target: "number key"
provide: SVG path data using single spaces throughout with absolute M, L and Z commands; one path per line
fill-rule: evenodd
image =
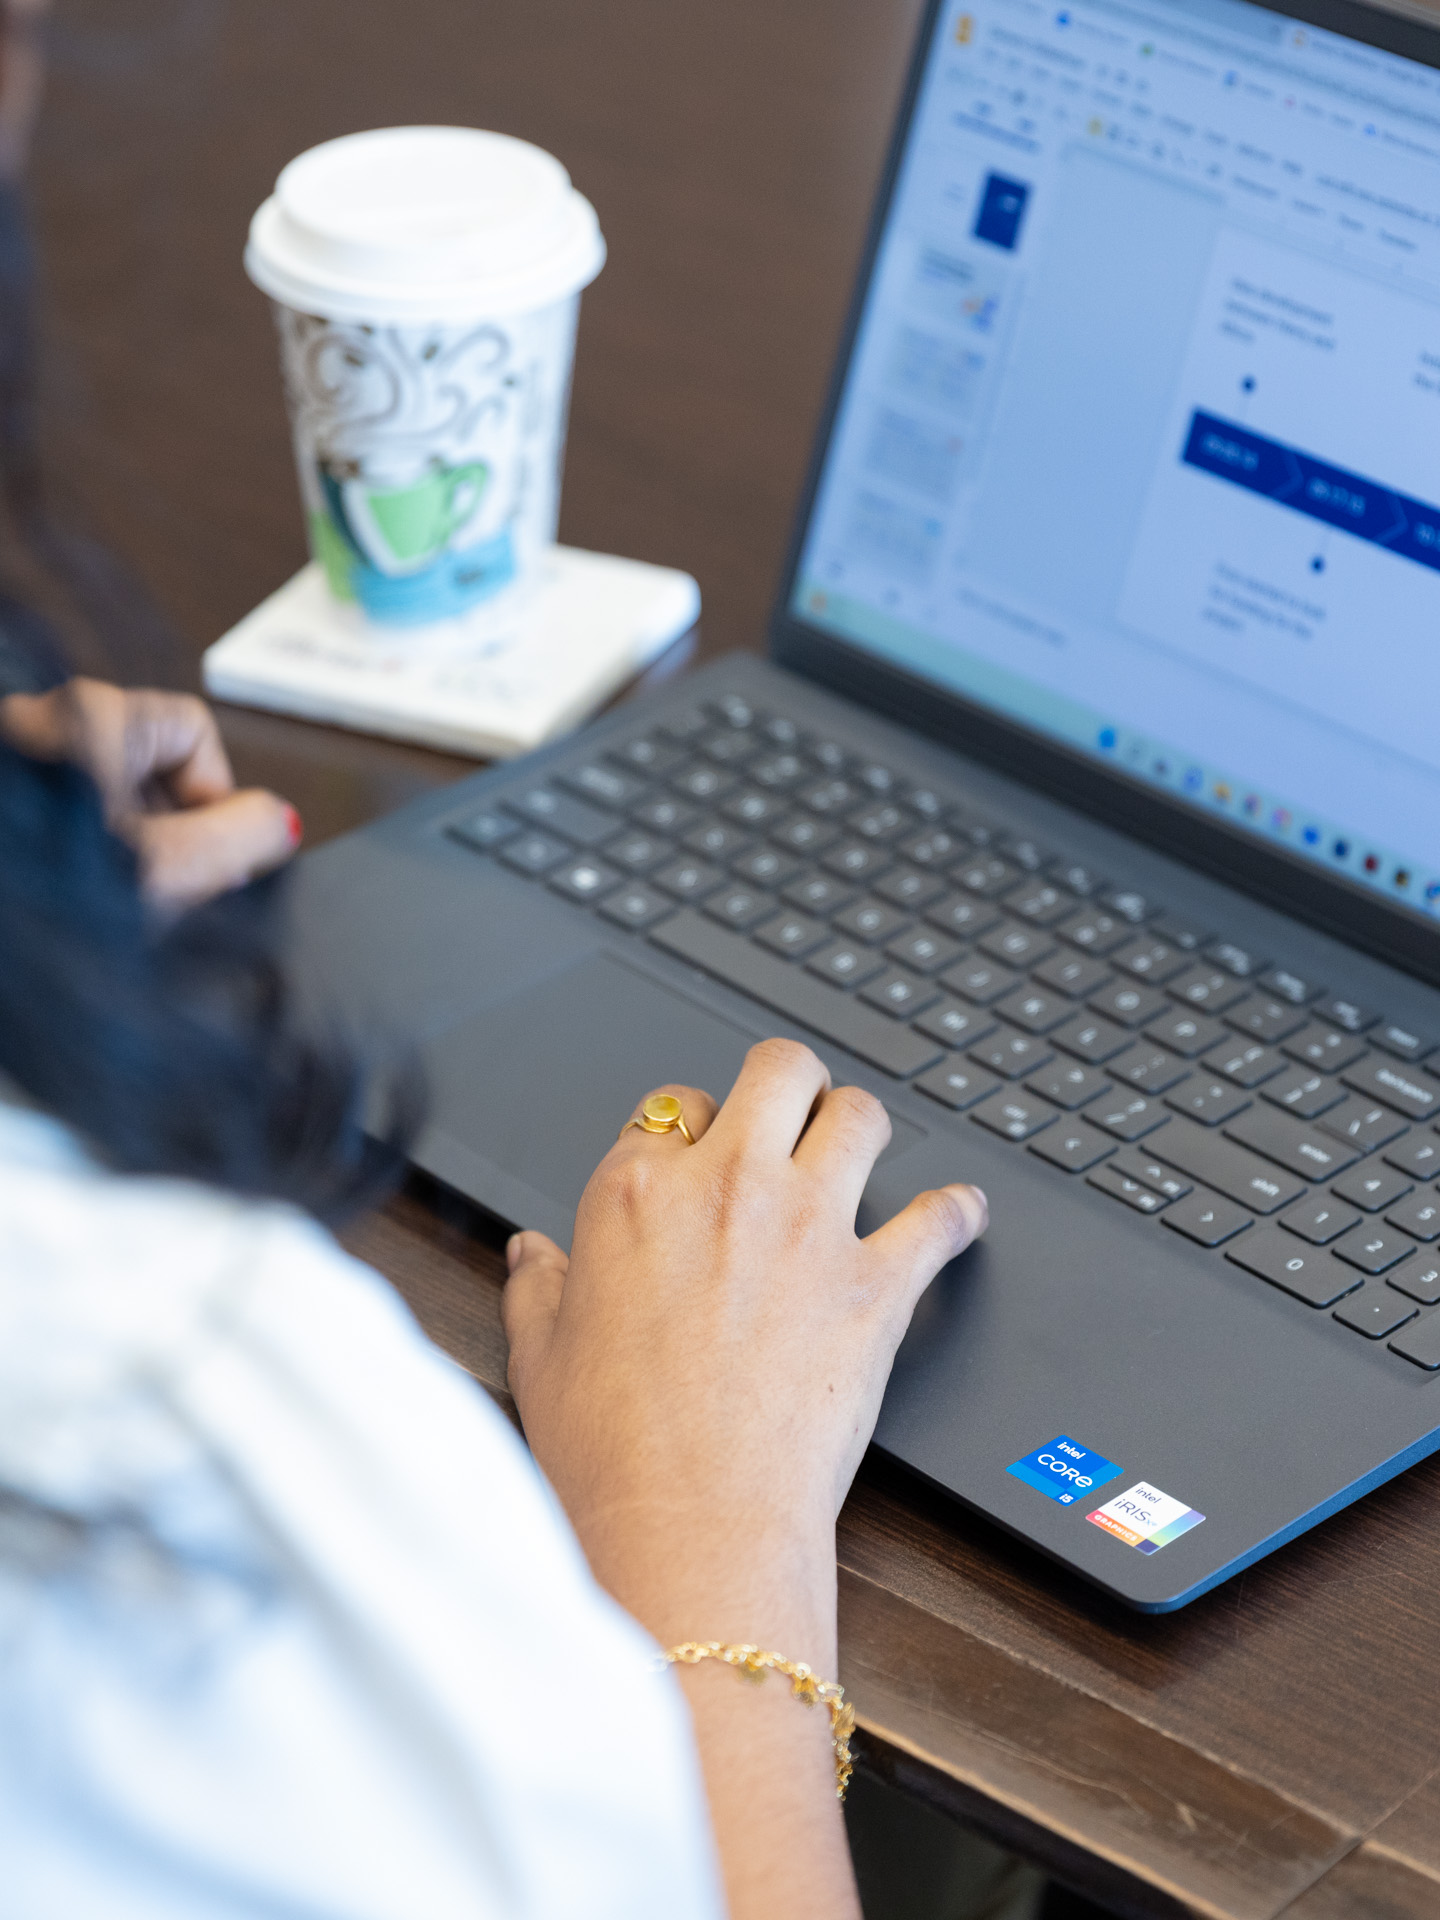
M 1385 1215 L 1387 1223 L 1423 1242 L 1432 1242 L 1440 1237 L 1440 1196 L 1432 1189 L 1413 1194 L 1396 1204 Z

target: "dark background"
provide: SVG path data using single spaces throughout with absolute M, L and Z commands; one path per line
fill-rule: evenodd
M 30 176 L 42 257 L 42 448 L 57 505 L 130 563 L 174 628 L 117 641 L 67 620 L 76 656 L 128 679 L 198 687 L 198 654 L 306 558 L 268 306 L 240 265 L 248 221 L 285 161 L 313 143 L 359 128 L 416 121 L 473 124 L 520 135 L 558 154 L 599 212 L 610 261 L 584 298 L 562 520 L 564 541 L 683 567 L 702 585 L 702 651 L 759 646 L 914 30 L 920 0 L 407 0 L 61 0 L 49 28 L 49 80 Z M 231 711 L 225 725 L 242 779 L 271 783 L 302 804 L 312 840 L 464 769 L 462 763 L 387 747 L 360 766 L 345 740 Z

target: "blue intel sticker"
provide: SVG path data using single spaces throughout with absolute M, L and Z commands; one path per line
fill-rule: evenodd
M 1074 1504 L 1120 1475 L 1121 1467 L 1061 1434 L 1047 1445 L 1011 1465 L 1008 1472 L 1061 1504 Z

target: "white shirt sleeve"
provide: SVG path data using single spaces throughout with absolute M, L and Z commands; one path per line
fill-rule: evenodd
M 293 1213 L 238 1204 L 176 1183 L 112 1179 L 55 1146 L 18 1148 L 16 1117 L 0 1118 L 0 1869 L 5 1920 L 490 1920 L 720 1920 L 718 1878 L 684 1698 L 641 1631 L 595 1587 L 561 1512 L 516 1436 L 471 1380 L 429 1345 L 391 1289 Z

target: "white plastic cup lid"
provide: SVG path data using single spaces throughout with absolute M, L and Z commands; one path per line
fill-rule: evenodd
M 453 127 L 398 127 L 349 135 L 312 148 L 288 164 L 252 222 L 244 264 L 259 288 L 289 307 L 330 318 L 385 322 L 464 319 L 537 309 L 579 291 L 599 273 L 606 252 L 594 210 L 556 159 L 530 143 L 496 133 Z

